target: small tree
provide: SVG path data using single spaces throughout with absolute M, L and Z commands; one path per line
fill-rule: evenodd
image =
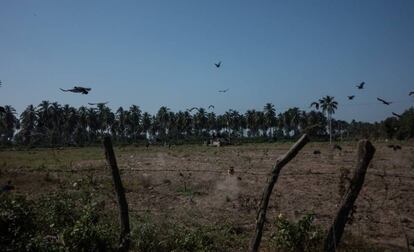
M 328 114 L 327 115 L 329 123 L 329 127 L 330 143 L 332 143 L 332 114 L 334 114 L 336 109 L 337 109 L 338 104 L 339 103 L 334 100 L 334 97 L 327 95 L 319 100 L 319 102 L 323 112 Z

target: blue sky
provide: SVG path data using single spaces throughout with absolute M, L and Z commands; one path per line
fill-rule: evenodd
M 20 112 L 29 104 L 38 104 L 43 100 L 57 101 L 77 107 L 92 102 L 108 101 L 111 108 L 136 104 L 143 110 L 153 113 L 163 104 L 175 111 L 214 104 L 216 114 L 235 108 L 243 113 L 248 109 L 262 109 L 265 103 L 272 102 L 279 113 L 294 105 L 306 110 L 311 102 L 325 95 L 334 96 L 339 103 L 339 108 L 334 117 L 341 119 L 370 121 L 381 120 L 395 112 L 399 113 L 414 104 L 414 97 L 409 97 L 408 92 L 414 89 L 414 1 L 369 0 L 331 1 L 218 1 L 89 1 L 73 0 L 67 1 L 1 0 L 0 5 L 0 80 L 4 83 L 0 89 L 0 105 L 11 104 Z M 69 88 L 75 85 L 92 87 L 90 95 L 63 93 L 58 88 Z M 396 102 L 387 108 L 375 100 L 377 96 Z M 366 90 L 357 90 L 355 85 L 362 81 L 366 81 Z M 355 101 L 349 102 L 345 96 L 355 94 Z M 223 61 L 221 68 L 217 69 L 212 63 Z M 216 91 L 227 88 L 231 90 L 223 94 Z

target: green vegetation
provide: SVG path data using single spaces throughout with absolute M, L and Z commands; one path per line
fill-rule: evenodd
M 84 192 L 76 194 L 54 194 L 43 197 L 35 201 L 29 200 L 22 196 L 11 194 L 0 194 L 0 247 L 5 251 L 112 251 L 116 249 L 118 230 L 115 213 L 108 211 L 104 211 L 102 202 L 97 202 L 90 200 L 91 196 Z M 229 224 L 215 225 L 197 225 L 189 227 L 169 220 L 156 222 L 146 213 L 143 217 L 133 217 L 131 237 L 132 241 L 132 251 L 225 251 L 240 247 L 240 236 L 236 229 Z
M 98 251 L 110 250 L 113 246 L 116 236 L 116 227 L 110 222 L 111 218 L 98 209 L 100 205 L 95 202 L 88 200 L 86 195 L 77 197 L 69 194 L 55 194 L 44 197 L 35 201 L 26 200 L 24 197 L 11 194 L 0 194 L 0 247 L 6 251 L 60 251 L 64 250 L 71 251 Z
M 377 139 L 394 138 L 401 140 L 414 137 L 414 108 L 407 109 L 400 118 L 390 117 L 379 123 L 369 123 L 352 121 L 351 123 L 331 118 L 339 104 L 332 97 L 327 96 L 320 99 L 322 112 L 314 110 L 307 112 L 295 107 L 278 114 L 273 104 L 268 103 L 264 106 L 263 111 L 247 110 L 244 115 L 232 109 L 219 116 L 200 107 L 195 114 L 185 111 L 172 112 L 169 108 L 162 106 L 155 115 L 143 112 L 134 104 L 127 111 L 120 107 L 114 112 L 103 104 L 99 104 L 96 108 L 81 107 L 77 108 L 55 102 L 44 101 L 37 106 L 29 105 L 18 119 L 12 106 L 5 106 L 5 113 L 0 113 L 0 144 L 8 146 L 13 145 L 22 145 L 30 147 L 71 146 L 93 145 L 99 142 L 103 134 L 111 134 L 115 143 L 122 144 L 137 144 L 144 145 L 148 138 L 151 142 L 182 144 L 183 143 L 202 142 L 215 136 L 228 137 L 234 139 L 254 139 L 254 141 L 271 141 L 295 138 L 304 130 L 315 139 L 356 139 L 366 137 Z
M 276 229 L 272 236 L 272 241 L 276 247 L 285 251 L 321 251 L 324 234 L 321 227 L 313 225 L 314 214 L 307 214 L 295 223 L 291 222 L 282 215 L 279 215 L 275 221 Z

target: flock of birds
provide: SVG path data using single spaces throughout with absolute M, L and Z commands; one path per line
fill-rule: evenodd
M 393 103 L 394 102 L 387 101 L 381 98 L 377 97 L 376 99 L 381 102 L 385 105 L 387 105 L 387 106 Z M 313 102 L 310 104 L 310 108 L 315 107 L 316 110 L 319 110 L 320 104 L 319 102 Z M 360 90 L 364 89 L 365 82 L 362 82 L 359 84 L 355 86 Z M 401 115 L 394 112 L 392 112 L 392 115 L 397 116 L 395 117 L 401 118 Z M 355 97 L 355 95 L 346 96 L 348 97 L 348 100 L 353 100 Z M 410 96 L 414 96 L 414 91 L 410 91 L 408 95 Z

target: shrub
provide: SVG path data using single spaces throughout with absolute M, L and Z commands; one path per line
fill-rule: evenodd
M 12 194 L 2 194 L 0 200 L 0 247 L 6 251 L 106 251 L 111 249 L 111 245 L 115 244 L 116 236 L 116 229 L 109 217 L 101 214 L 94 203 L 72 195 L 66 194 L 55 194 L 44 197 L 34 201 L 28 201 L 24 197 Z
M 5 251 L 25 251 L 29 241 L 33 238 L 36 228 L 33 221 L 33 210 L 31 206 L 31 203 L 21 196 L 11 197 L 6 193 L 2 193 L 0 196 L 0 247 Z
M 306 215 L 296 223 L 288 221 L 282 214 L 278 216 L 275 222 L 277 229 L 272 235 L 272 240 L 276 247 L 283 250 L 292 251 L 318 251 L 318 248 L 320 248 L 323 237 L 322 229 L 318 226 L 313 225 L 314 215 L 311 213 Z

